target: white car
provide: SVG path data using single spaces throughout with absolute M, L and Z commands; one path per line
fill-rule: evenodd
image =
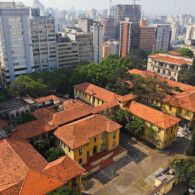
M 195 186 L 191 186 L 189 189 L 189 193 L 191 194 L 195 194 Z

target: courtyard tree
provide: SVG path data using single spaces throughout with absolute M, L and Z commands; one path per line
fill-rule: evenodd
M 192 138 L 189 143 L 187 149 L 185 153 L 187 156 L 195 156 L 195 128 L 194 126 L 193 131 Z
M 192 50 L 191 50 L 187 48 L 180 48 L 180 49 L 176 51 L 179 53 L 180 53 L 185 56 L 189 57 L 193 57 L 193 53 Z
M 53 191 L 48 194 L 49 195 L 75 195 L 79 194 L 70 187 L 66 185 L 63 185 L 65 186 L 60 187 Z
M 170 167 L 174 169 L 179 180 L 179 182 L 180 182 L 191 185 L 195 185 L 195 157 L 189 157 L 181 155 L 176 155 L 171 159 L 170 163 Z

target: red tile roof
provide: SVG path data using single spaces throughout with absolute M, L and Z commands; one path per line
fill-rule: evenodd
M 118 101 L 111 101 L 113 102 L 106 103 L 102 105 L 95 107 L 92 109 L 92 113 L 95 114 L 105 111 L 112 108 L 117 107 L 119 106 L 117 102 Z
M 6 139 L 9 144 L 13 149 L 15 153 L 19 156 L 28 168 L 37 170 L 41 170 L 48 164 L 46 160 L 37 152 L 29 142 L 24 139 L 18 137 L 12 136 Z
M 12 133 L 15 136 L 20 137 L 25 139 L 29 139 L 44 133 L 54 130 L 57 126 L 55 126 L 44 121 L 45 120 L 40 119 L 24 124 L 20 125 L 16 127 L 16 131 Z
M 14 150 L 10 145 L 6 139 L 2 139 L 4 140 L 0 140 L 0 192 L 3 190 L 5 190 L 5 185 L 8 185 L 19 182 L 19 181 L 23 180 L 28 171 L 28 167 L 26 165 Z
M 65 156 L 50 163 L 44 168 L 43 172 L 54 177 L 67 182 L 68 181 L 81 174 L 85 174 L 84 173 L 85 170 L 78 164 L 74 161 L 68 156 Z
M 69 109 L 78 107 L 83 106 L 87 107 L 91 107 L 91 106 L 79 100 L 78 100 L 70 99 L 72 100 L 68 100 L 63 103 L 63 107 L 64 105 L 65 109 Z
M 61 112 L 55 113 L 53 116 L 52 122 L 51 120 L 49 123 L 50 124 L 56 126 L 62 125 L 69 122 L 74 121 L 74 120 L 82 118 L 82 117 L 90 115 L 92 111 L 92 107 L 88 107 L 81 105 L 83 106 L 73 108 L 71 109 L 65 110 Z
M 0 184 L 0 194 L 3 195 L 19 195 L 20 191 L 23 181 L 20 181 L 18 182 L 6 185 L 1 186 Z
M 169 53 L 176 56 L 181 56 L 182 54 L 175 51 L 168 51 L 168 53 Z
M 137 116 L 142 119 L 151 123 L 161 128 L 166 129 L 180 122 L 181 121 L 180 119 L 162 112 L 144 105 L 136 102 L 134 101 L 132 101 L 132 102 L 128 104 L 123 108 L 126 109 L 131 113 L 136 116 Z
M 1 120 L 0 121 L 0 126 L 3 127 L 7 127 L 9 125 L 5 122 L 7 121 Z
M 149 76 L 156 77 L 162 80 L 163 81 L 167 82 L 168 86 L 171 87 L 176 87 L 176 86 L 180 88 L 182 91 L 191 92 L 195 93 L 195 86 L 193 86 L 186 84 L 170 80 L 165 78 L 161 76 L 156 73 L 154 73 L 150 71 L 143 71 L 135 69 L 131 69 L 133 70 L 129 70 L 128 73 L 133 74 L 137 74 L 141 76 L 146 78 L 147 77 Z
M 159 61 L 163 61 L 176 64 L 180 65 L 185 64 L 193 65 L 191 64 L 193 64 L 193 60 L 191 61 L 185 60 L 185 59 L 184 57 L 180 57 L 180 59 L 177 55 L 177 58 L 171 55 L 164 53 L 163 54 L 159 53 L 159 54 L 150 55 L 149 57 L 153 57 L 157 60 Z
M 93 96 L 98 98 L 98 99 L 102 100 L 106 102 L 110 102 L 117 99 L 121 97 L 121 96 L 115 93 L 109 91 L 105 89 L 89 83 L 87 82 L 73 86 L 77 89 L 83 91 L 88 94 L 91 95 L 92 90 L 93 92 Z
M 29 169 L 24 181 L 22 187 L 20 191 L 20 195 L 43 195 L 48 193 L 64 185 L 66 183 L 63 181 L 58 179 L 41 172 L 36 171 Z
M 38 119 L 41 119 L 48 122 L 52 120 L 53 116 L 56 112 L 52 109 L 46 108 L 43 108 L 39 109 L 33 112 L 33 116 Z
M 58 128 L 53 134 L 57 137 L 67 145 L 71 148 L 74 149 L 88 143 L 90 138 L 104 132 L 111 132 L 121 128 L 121 125 L 101 115 L 96 114 L 98 115 L 93 115 L 80 120 L 75 122 Z
M 54 101 L 60 100 L 61 99 L 53 95 L 51 95 L 49 96 L 43 97 L 35 99 L 36 102 L 41 103 L 47 101 L 53 100 Z
M 122 102 L 126 102 L 134 99 L 138 97 L 137 95 L 131 94 L 127 94 L 129 95 L 121 96 L 122 97 L 118 98 L 118 101 Z

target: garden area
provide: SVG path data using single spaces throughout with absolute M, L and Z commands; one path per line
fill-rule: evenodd
M 61 146 L 56 146 L 55 137 L 53 136 L 49 136 L 49 139 L 44 138 L 40 138 L 35 141 L 31 140 L 31 143 L 34 148 L 45 158 L 47 162 L 51 162 L 60 158 L 64 156 L 65 155 L 64 151 L 59 147 Z

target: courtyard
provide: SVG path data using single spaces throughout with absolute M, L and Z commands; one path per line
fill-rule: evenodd
M 120 146 L 128 151 L 128 155 L 119 161 L 114 163 L 95 173 L 89 177 L 83 180 L 83 184 L 82 189 L 83 195 L 89 195 L 93 194 L 98 195 L 127 195 L 125 194 L 137 195 L 141 193 L 135 189 L 134 185 L 138 182 L 137 179 L 139 178 L 144 180 L 159 168 L 164 168 L 164 169 L 168 166 L 171 156 L 175 154 L 175 153 L 179 154 L 183 154 L 188 144 L 189 140 L 184 137 L 178 137 L 176 141 L 172 146 L 167 149 L 160 151 L 157 149 L 152 149 L 145 144 L 129 136 L 128 134 L 121 132 L 120 141 Z M 147 194 L 146 192 L 140 194 Z

